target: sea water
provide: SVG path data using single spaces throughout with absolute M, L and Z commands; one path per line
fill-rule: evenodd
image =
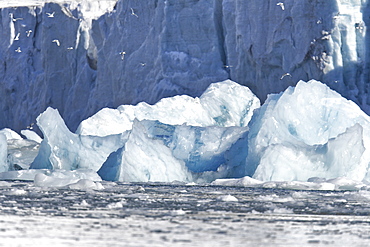
M 274 188 L 221 186 L 206 184 L 201 185 L 178 183 L 137 183 L 101 182 L 99 189 L 92 190 L 86 189 L 36 187 L 34 183 L 18 181 L 2 181 L 0 185 L 0 246 L 161 246 L 350 246 L 367 246 L 370 242 L 370 191 L 365 190 L 347 191 L 326 191 L 279 189 Z

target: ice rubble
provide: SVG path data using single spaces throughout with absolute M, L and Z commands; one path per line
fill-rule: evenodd
M 240 85 L 230 80 L 226 80 L 220 83 L 212 83 L 199 98 L 194 98 L 184 95 L 168 98 L 164 98 L 154 105 L 150 105 L 143 102 L 134 106 L 130 105 L 122 105 L 115 109 L 105 108 L 100 111 L 91 117 L 81 122 L 76 132 L 77 134 L 86 135 L 104 136 L 121 133 L 132 128 L 132 124 L 135 119 L 139 120 L 157 120 L 165 124 L 175 125 L 208 126 L 220 126 L 224 127 L 235 126 L 239 126 L 243 127 L 247 126 L 253 114 L 253 110 L 260 106 L 260 101 L 248 88 Z
M 249 141 L 248 145 L 249 149 L 247 164 L 257 168 L 253 177 L 264 181 L 268 180 L 289 181 L 295 180 L 305 181 L 311 177 L 318 177 L 331 178 L 345 176 L 351 179 L 361 181 L 369 178 L 368 169 L 370 158 L 369 134 L 370 118 L 353 102 L 345 99 L 322 83 L 312 80 L 306 83 L 300 80 L 295 88 L 290 87 L 283 93 L 270 96 L 265 103 L 255 114 L 250 124 Z
M 122 106 L 120 110 L 103 110 L 84 122 L 80 130 L 85 134 L 76 134 L 69 131 L 57 110 L 49 108 L 37 118 L 37 123 L 45 136 L 39 149 L 33 149 L 33 154 L 38 153 L 29 170 L 35 179 L 35 183 L 47 185 L 53 184 L 52 170 L 58 174 L 69 171 L 82 173 L 91 172 L 84 178 L 94 182 L 93 174 L 98 174 L 103 180 L 135 182 L 158 181 L 210 182 L 215 180 L 214 185 L 259 186 L 270 188 L 322 189 L 355 189 L 368 188 L 370 153 L 370 118 L 353 102 L 345 99 L 322 83 L 312 80 L 307 82 L 301 81 L 294 87 L 290 87 L 279 94 L 270 95 L 264 104 L 258 109 L 256 97 L 243 87 L 230 81 L 225 81 L 211 85 L 199 99 L 179 96 L 163 100 L 155 105 Z M 28 177 L 27 170 L 0 172 L 0 178 Z M 6 140 L 5 135 L 1 133 L 3 139 L 0 143 L 4 165 L 4 153 L 12 139 Z M 82 186 L 98 188 L 92 182 L 81 181 Z M 183 105 L 185 98 L 193 111 L 195 120 L 187 110 L 187 104 Z M 113 132 L 108 128 L 99 128 L 103 124 L 108 124 Z M 66 184 L 65 180 L 61 181 L 56 180 L 56 184 Z M 118 123 L 122 118 L 129 119 L 122 124 Z M 15 167 L 7 163 L 4 168 Z M 124 113 L 123 109 L 128 109 L 129 113 Z M 33 168 L 41 169 L 39 173 Z
M 135 107 L 127 106 L 122 106 L 121 111 L 109 110 L 103 110 L 81 124 L 86 127 L 79 129 L 83 134 L 72 134 L 65 125 L 57 110 L 49 108 L 37 118 L 37 123 L 45 137 L 41 145 L 38 155 L 31 165 L 32 168 L 73 170 L 83 168 L 90 168 L 98 172 L 101 177 L 106 180 L 137 181 L 193 181 L 195 177 L 199 177 L 198 173 L 204 173 L 208 181 L 211 177 L 234 176 L 244 172 L 246 153 L 239 150 L 246 150 L 247 130 L 246 126 L 252 117 L 253 110 L 259 107 L 259 100 L 251 93 L 249 89 L 229 80 L 212 84 L 199 99 L 185 96 L 179 96 L 163 100 L 153 106 L 142 104 Z M 144 120 L 146 119 L 160 119 L 173 125 L 162 123 L 157 120 Z M 193 126 L 186 125 L 192 123 L 211 127 Z M 190 103 L 184 105 L 184 99 Z M 142 120 L 138 120 L 135 116 L 139 116 Z M 128 114 L 122 110 L 127 109 Z M 129 111 L 134 109 L 133 113 Z

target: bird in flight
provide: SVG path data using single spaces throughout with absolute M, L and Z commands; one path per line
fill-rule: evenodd
M 125 57 L 126 52 L 123 51 L 119 53 L 121 55 L 121 59 L 124 60 L 124 55 Z
M 46 14 L 49 18 L 53 18 L 55 13 L 56 12 L 51 12 L 53 13 L 46 13 Z
M 282 10 L 285 10 L 285 7 L 283 2 L 280 2 L 276 4 L 281 7 Z
M 138 15 L 134 12 L 133 8 L 129 8 L 131 9 L 131 15 L 136 16 L 138 19 Z
M 290 73 L 287 73 L 283 74 L 280 78 L 281 81 L 284 77 L 289 76 L 291 77 L 291 74 Z
M 22 52 L 19 46 L 15 51 L 15 52 L 20 53 Z
M 51 42 L 56 43 L 57 46 L 60 46 L 60 41 L 56 39 L 55 39 Z
M 27 32 L 26 30 L 27 36 L 28 37 L 31 35 L 32 31 L 33 30 L 28 30 Z
M 16 41 L 18 41 L 20 36 L 20 33 L 18 33 L 14 39 Z

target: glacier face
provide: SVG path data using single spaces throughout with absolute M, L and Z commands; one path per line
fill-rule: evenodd
M 141 1 L 132 0 L 106 1 L 59 1 L 33 6 L 1 9 L 0 31 L 3 37 L 0 41 L 0 86 L 4 89 L 0 93 L 0 127 L 10 127 L 18 131 L 35 122 L 36 117 L 49 106 L 57 108 L 69 127 L 74 131 L 80 122 L 105 107 L 117 107 L 122 104 L 135 104 L 139 102 L 155 103 L 163 97 L 184 94 L 200 96 L 210 83 L 229 78 L 248 87 L 263 101 L 269 93 L 280 92 L 302 80 L 318 79 L 358 104 L 369 114 L 368 84 L 369 78 L 369 40 L 368 29 L 370 10 L 368 1 L 360 0 L 325 0 L 309 1 L 285 0 L 283 10 L 275 1 L 211 0 L 194 1 L 190 0 L 170 1 L 161 0 Z

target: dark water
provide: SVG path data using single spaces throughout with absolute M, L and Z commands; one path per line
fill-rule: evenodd
M 370 246 L 370 191 L 312 191 L 235 187 L 145 183 L 135 184 L 113 183 L 104 182 L 102 190 L 88 191 L 35 187 L 33 183 L 23 182 L 2 182 L 0 189 L 0 246 L 303 246 Z

